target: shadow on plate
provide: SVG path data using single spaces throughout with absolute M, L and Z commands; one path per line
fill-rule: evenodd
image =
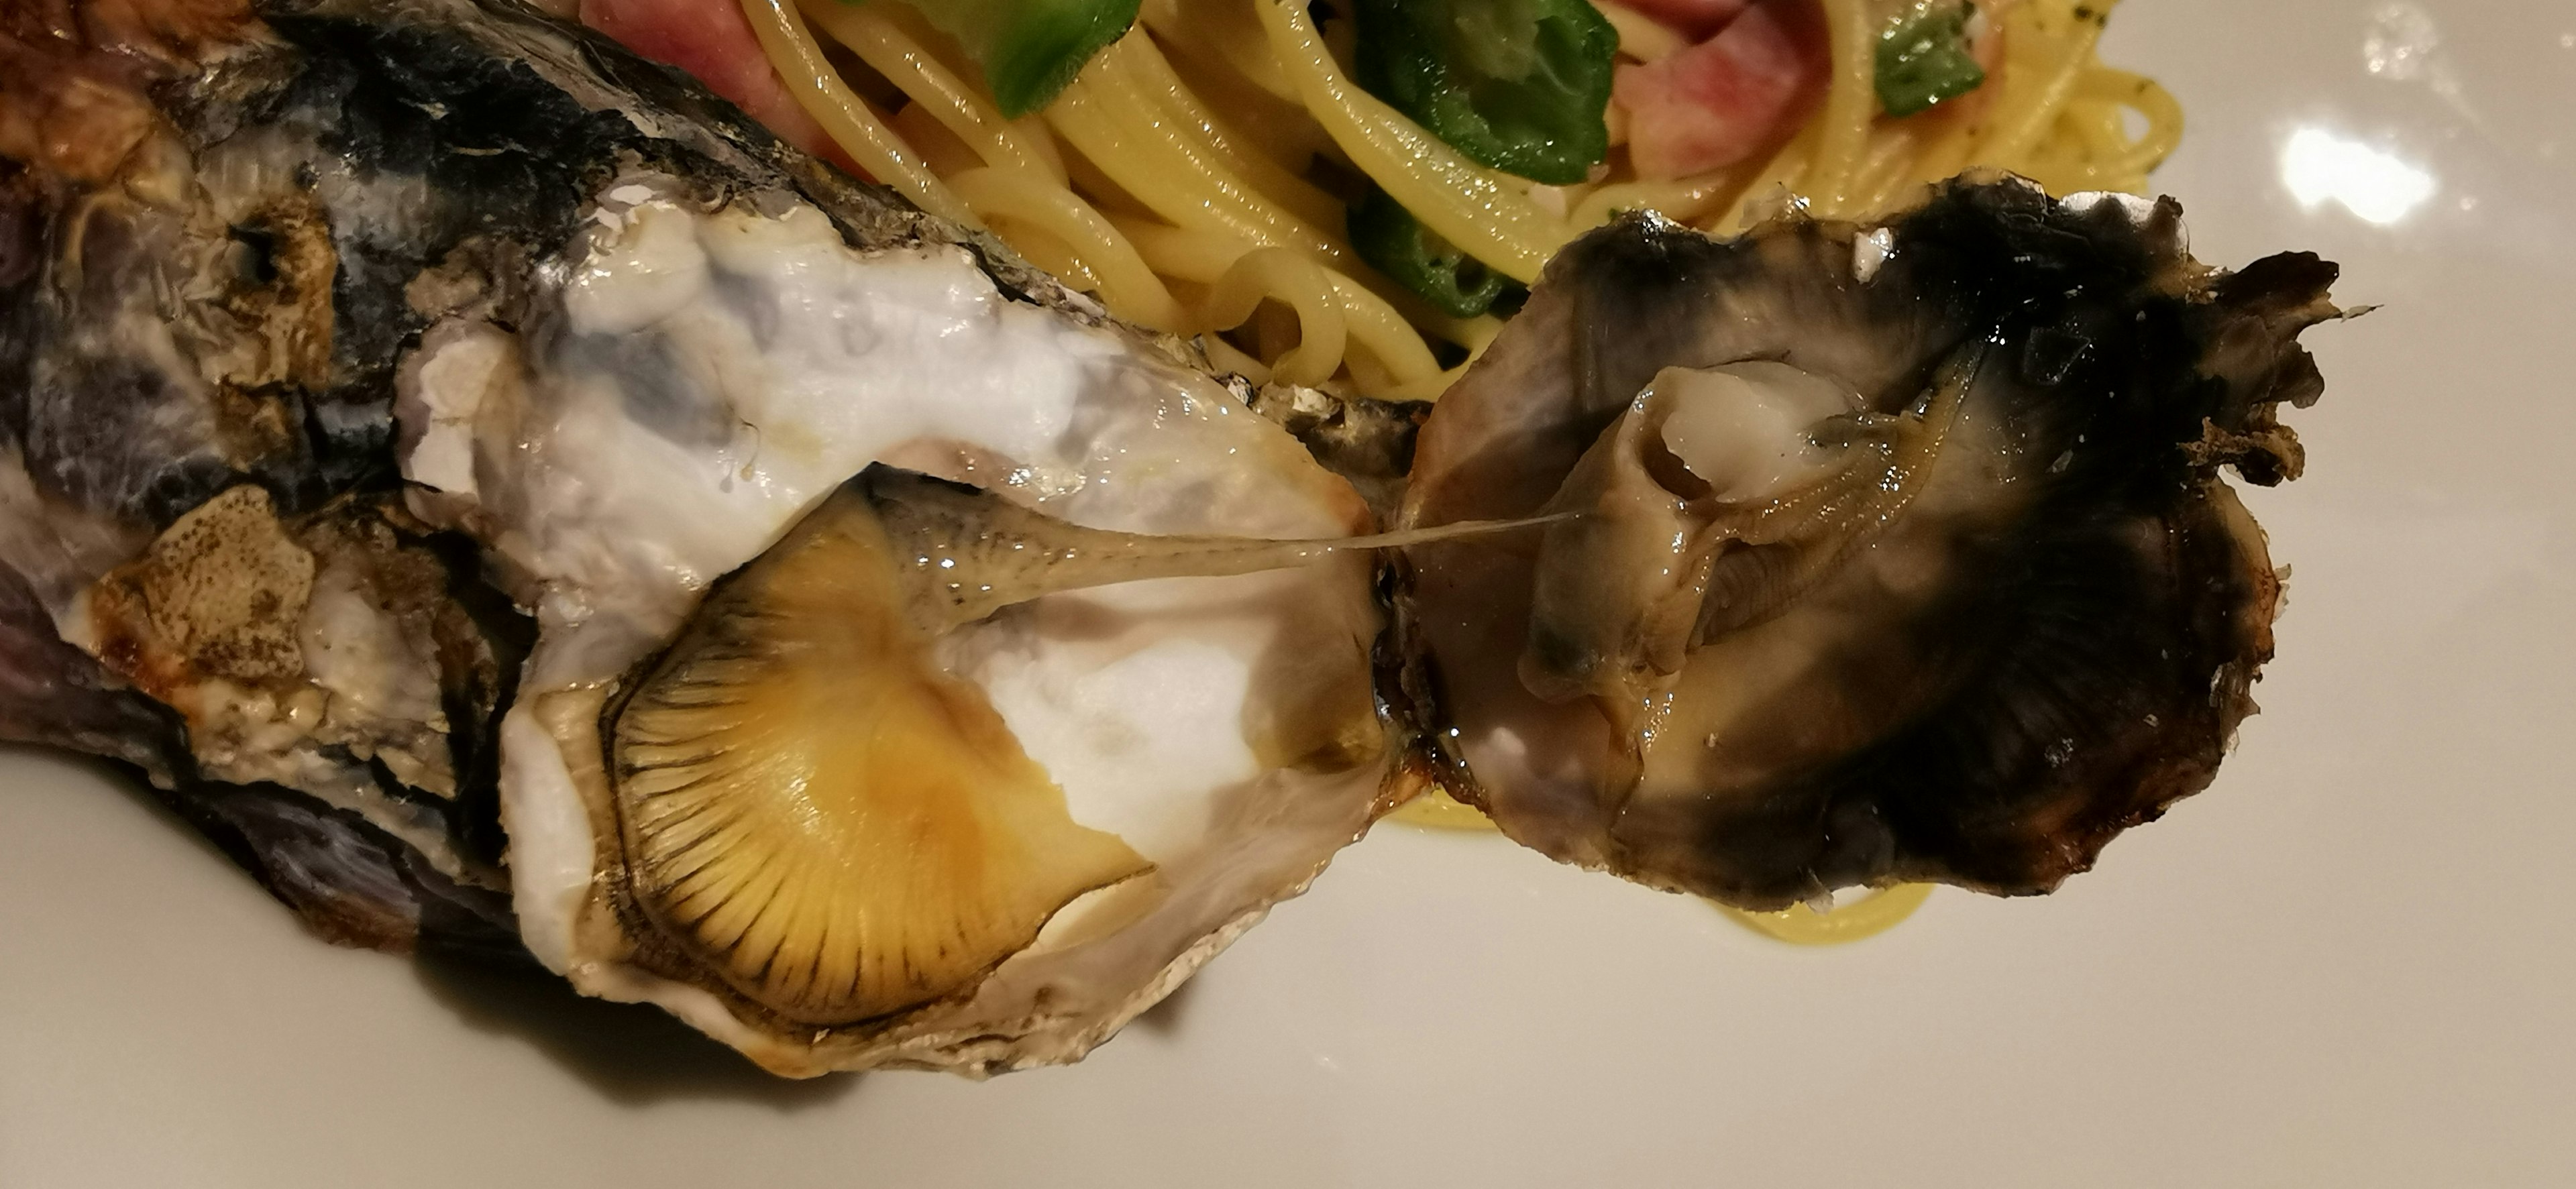
M 1132 1024 L 1143 1032 L 1160 1038 L 1169 1039 L 1176 1036 L 1190 1010 L 1189 1005 L 1198 984 L 1198 976 L 1181 983 L 1162 999 L 1134 1018 Z
M 768 1074 L 737 1053 L 691 1029 L 656 1008 L 584 998 L 557 977 L 538 968 L 424 953 L 411 960 L 422 988 L 469 1028 L 521 1039 L 611 1100 L 638 1105 L 678 1099 L 720 1099 L 765 1104 L 788 1112 L 831 1103 L 853 1091 L 861 1080 L 853 1074 L 798 1081 Z M 133 770 L 115 762 L 16 744 L 0 743 L 0 759 L 66 763 L 91 770 L 238 878 L 247 878 L 225 850 L 198 830 Z
M 861 1079 L 856 1075 L 835 1075 L 806 1080 L 785 1079 L 765 1072 L 734 1051 L 684 1025 L 655 1007 L 584 998 L 551 973 L 498 969 L 457 959 L 423 954 L 413 964 L 423 988 L 470 1028 L 520 1038 L 611 1100 L 638 1105 L 681 1099 L 716 1099 L 750 1102 L 792 1112 L 828 1104 L 854 1091 Z

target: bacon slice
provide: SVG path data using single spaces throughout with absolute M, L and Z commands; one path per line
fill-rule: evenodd
M 1710 38 L 1746 9 L 1754 0 L 1611 0 L 1618 5 L 1651 18 L 1696 42 Z
M 1821 94 L 1829 66 L 1825 30 L 1813 0 L 1758 0 L 1706 41 L 1652 63 L 1620 65 L 1614 78 L 1613 101 L 1628 111 L 1630 156 L 1639 176 L 1657 180 L 1687 176 L 1744 162 L 1798 124 Z

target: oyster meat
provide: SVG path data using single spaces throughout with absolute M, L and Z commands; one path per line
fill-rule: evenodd
M 1783 218 L 1725 242 L 1639 215 L 1577 241 L 1552 262 L 1525 309 L 1422 426 L 1403 521 L 1566 514 L 1542 536 L 1412 546 L 1398 602 L 1409 693 L 1450 788 L 1485 808 L 1510 836 L 1558 858 L 1750 908 L 1780 908 L 1846 887 L 1936 880 L 2004 894 L 2044 892 L 2090 865 L 2109 838 L 2205 786 L 2245 714 L 2281 599 L 2263 537 L 2218 471 L 2227 466 L 2257 485 L 2296 477 L 2303 457 L 2277 409 L 2314 401 L 2322 385 L 2297 333 L 2339 313 L 2325 298 L 2335 268 L 2308 254 L 2279 254 L 2232 274 L 2197 264 L 2185 251 L 2177 204 L 2098 195 L 2054 201 L 2017 178 L 1954 181 L 1880 227 Z

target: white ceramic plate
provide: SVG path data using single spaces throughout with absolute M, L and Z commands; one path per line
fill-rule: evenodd
M 2105 56 L 2159 75 L 2188 105 L 2190 135 L 2158 181 L 2186 202 L 2201 257 L 2232 265 L 2281 247 L 2310 247 L 2344 263 L 2339 299 L 2383 310 L 2308 334 L 2331 389 L 2295 422 L 2312 451 L 2308 478 L 2251 500 L 2296 579 L 2257 717 L 2215 788 L 2111 847 L 2101 868 L 2048 900 L 2003 902 L 1944 891 L 1897 933 L 1841 951 L 1798 951 L 1751 935 L 1702 905 L 1564 869 L 1494 839 L 1384 827 L 1155 1013 L 1082 1065 L 978 1083 L 911 1073 L 781 1084 L 647 1012 L 322 945 L 185 828 L 87 765 L 27 753 L 0 754 L 0 1186 L 342 1186 L 1267 1185 L 2558 1186 L 2576 1184 L 2576 933 L 2566 882 L 2576 838 L 2576 475 L 2576 7 L 2559 0 L 2133 0 L 2114 21 Z

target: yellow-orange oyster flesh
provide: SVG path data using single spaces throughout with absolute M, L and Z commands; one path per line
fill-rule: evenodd
M 617 807 L 637 903 L 745 994 L 800 1022 L 847 1024 L 969 990 L 1076 896 L 1142 873 L 1152 866 L 1115 835 L 1075 823 L 1062 791 L 1023 749 L 981 689 L 939 668 L 928 635 L 907 618 L 885 532 L 859 499 L 837 496 L 716 591 L 619 712 L 611 743 Z

